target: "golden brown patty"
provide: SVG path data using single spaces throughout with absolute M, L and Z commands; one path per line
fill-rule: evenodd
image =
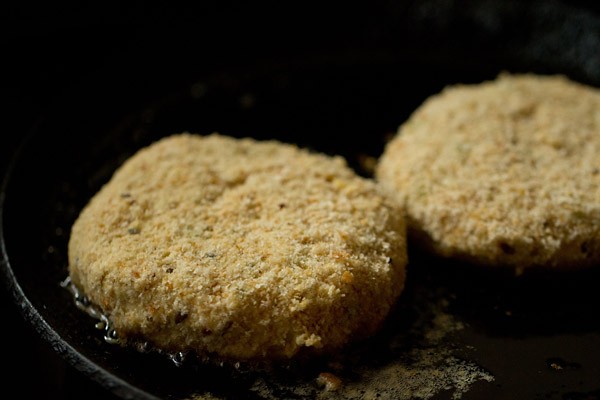
M 600 91 L 568 80 L 561 76 L 501 75 L 497 80 L 476 85 L 459 85 L 448 88 L 427 100 L 399 130 L 398 135 L 388 144 L 377 168 L 378 181 L 399 197 L 407 213 L 409 232 L 441 255 L 467 258 L 475 262 L 492 265 L 509 265 L 521 268 L 533 266 L 570 267 L 598 264 L 600 260 Z
M 164 139 L 139 152 L 126 162 L 84 209 L 73 227 L 69 247 L 70 274 L 74 283 L 109 315 L 122 338 L 148 341 L 163 350 L 174 351 L 192 350 L 238 359 L 291 357 L 304 347 L 326 351 L 340 347 L 350 340 L 371 334 L 377 329 L 403 288 L 406 259 L 404 221 L 388 199 L 383 197 L 374 183 L 356 176 L 341 158 L 314 154 L 290 145 L 213 135 L 205 137 L 183 134 Z

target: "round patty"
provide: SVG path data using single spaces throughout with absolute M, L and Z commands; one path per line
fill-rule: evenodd
M 504 75 L 494 81 L 473 85 L 458 85 L 446 88 L 443 92 L 430 98 L 401 126 L 397 135 L 387 146 L 375 172 L 381 185 L 396 195 L 405 208 L 409 233 L 418 242 L 444 256 L 463 258 L 482 264 L 512 266 L 521 269 L 534 266 L 555 267 L 579 267 L 600 263 L 600 91 L 571 81 L 562 76 Z
M 126 162 L 85 208 L 73 226 L 69 246 L 69 267 L 72 280 L 90 299 L 108 314 L 121 338 L 132 341 L 144 340 L 165 351 L 192 351 L 235 359 L 288 358 L 306 347 L 322 352 L 338 348 L 349 341 L 372 334 L 381 324 L 403 288 L 407 258 L 404 221 L 395 205 L 382 195 L 375 183 L 356 176 L 341 158 L 316 154 L 277 142 L 259 142 L 249 139 L 235 139 L 214 134 L 206 137 L 184 134 L 167 137 L 140 151 Z

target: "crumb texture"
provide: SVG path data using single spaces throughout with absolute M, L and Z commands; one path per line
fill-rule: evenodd
M 502 74 L 496 80 L 475 85 L 455 85 L 430 98 L 401 126 L 397 135 L 387 146 L 376 170 L 377 177 L 382 186 L 396 196 L 406 209 L 409 233 L 418 241 L 441 255 L 467 259 L 481 264 L 513 266 L 519 268 L 538 266 L 563 268 L 589 266 L 600 262 L 600 91 L 559 76 L 514 75 Z
M 140 151 L 126 162 L 83 210 L 73 227 L 69 247 L 69 267 L 72 281 L 109 315 L 119 334 L 126 339 L 145 340 L 166 351 L 191 350 L 235 359 L 278 358 L 292 357 L 302 349 L 325 351 L 336 349 L 353 339 L 370 335 L 378 328 L 403 288 L 406 259 L 405 228 L 401 213 L 374 183 L 355 175 L 341 158 L 316 154 L 274 141 L 261 142 L 218 135 L 200 136 L 185 133 L 165 138 Z

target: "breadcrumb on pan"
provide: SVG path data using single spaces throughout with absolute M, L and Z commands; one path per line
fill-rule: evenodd
M 401 126 L 397 135 L 387 146 L 378 164 L 376 174 L 379 183 L 399 199 L 406 211 L 409 235 L 428 248 L 444 256 L 468 259 L 480 264 L 513 266 L 518 270 L 534 266 L 563 268 L 588 266 L 600 263 L 600 90 L 571 81 L 561 76 L 512 75 L 503 74 L 494 81 L 473 85 L 455 85 L 430 98 Z
M 165 351 L 191 351 L 234 359 L 266 359 L 289 358 L 306 349 L 322 352 L 335 350 L 349 341 L 372 334 L 383 321 L 403 288 L 407 258 L 404 220 L 398 208 L 370 181 L 356 176 L 340 157 L 328 157 L 274 141 L 259 142 L 249 139 L 236 139 L 216 134 L 205 136 L 179 134 L 160 140 L 131 157 L 86 206 L 73 226 L 69 246 L 69 270 L 73 283 L 108 314 L 120 336 L 126 340 L 144 340 Z

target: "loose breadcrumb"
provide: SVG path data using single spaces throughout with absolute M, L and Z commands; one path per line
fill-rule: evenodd
M 327 372 L 321 372 L 317 378 L 317 383 L 325 392 L 335 391 L 339 390 L 342 386 L 342 380 L 337 376 L 331 373 Z

